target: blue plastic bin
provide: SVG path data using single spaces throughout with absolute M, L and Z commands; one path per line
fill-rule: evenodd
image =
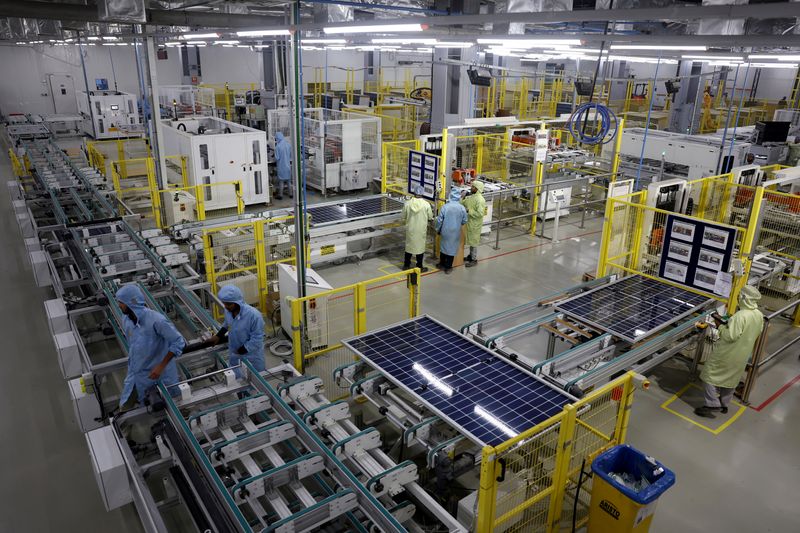
M 657 499 L 675 483 L 675 474 L 657 461 L 629 445 L 619 445 L 601 454 L 594 460 L 591 467 L 594 474 L 588 526 L 588 532 L 647 532 L 653 518 Z M 646 478 L 650 485 L 638 492 L 620 483 L 611 477 L 611 473 L 621 474 L 628 473 L 636 479 Z

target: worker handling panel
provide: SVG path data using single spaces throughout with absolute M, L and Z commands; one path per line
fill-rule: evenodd
M 629 276 L 615 283 L 597 288 L 555 305 L 556 310 L 564 313 L 577 320 L 601 329 L 626 341 L 633 343 L 651 335 L 697 310 L 708 302 L 708 298 L 680 288 L 640 276 Z
M 497 358 L 492 352 L 427 316 L 421 316 L 372 333 L 344 341 L 344 344 L 398 385 L 406 389 L 417 397 L 432 410 L 447 420 L 478 444 L 498 445 L 558 413 L 574 398 L 510 363 Z
M 372 197 L 350 201 L 332 205 L 330 204 L 318 206 L 309 206 L 307 211 L 310 216 L 312 226 L 317 226 L 365 217 L 392 213 L 401 211 L 403 207 L 403 203 L 395 199 L 383 196 L 378 197 Z

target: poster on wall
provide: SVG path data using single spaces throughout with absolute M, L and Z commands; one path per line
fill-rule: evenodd
M 659 276 L 664 279 L 706 292 L 728 297 L 731 285 L 725 281 L 730 277 L 729 271 L 736 235 L 736 228 L 671 214 L 667 218 L 664 230 L 665 237 L 659 267 Z
M 439 168 L 439 160 L 438 156 L 416 151 L 410 151 L 408 162 L 408 190 L 410 194 L 415 194 L 427 200 L 434 201 L 436 196 Z

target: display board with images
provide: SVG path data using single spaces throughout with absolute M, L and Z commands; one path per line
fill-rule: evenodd
M 410 194 L 418 195 L 425 199 L 432 201 L 436 199 L 437 184 L 439 169 L 439 160 L 438 156 L 417 151 L 410 151 L 408 163 L 408 190 Z
M 736 228 L 676 215 L 668 215 L 664 233 L 664 242 L 659 269 L 659 276 L 664 279 L 706 292 L 726 296 L 729 291 L 729 270 L 735 243 Z

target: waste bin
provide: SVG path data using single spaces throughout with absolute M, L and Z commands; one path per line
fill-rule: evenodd
M 601 454 L 594 460 L 591 467 L 594 474 L 589 515 L 588 533 L 627 532 L 644 532 L 648 531 L 653 518 L 658 498 L 675 483 L 675 474 L 657 461 L 628 445 L 619 445 Z

